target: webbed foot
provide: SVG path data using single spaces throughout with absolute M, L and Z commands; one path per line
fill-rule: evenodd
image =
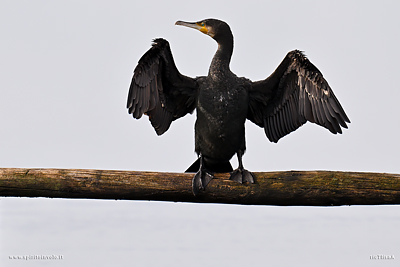
M 232 172 L 230 178 L 228 179 L 241 183 L 247 182 L 250 183 L 254 183 L 254 175 L 250 172 L 245 169 L 241 168 L 238 168 Z
M 206 187 L 210 181 L 214 178 L 213 173 L 210 173 L 204 166 L 204 160 L 202 154 L 200 154 L 199 161 L 199 170 L 195 175 L 192 180 L 192 191 L 195 196 L 198 194 L 200 190 L 205 190 Z
M 208 184 L 214 177 L 213 175 L 206 171 L 206 169 L 202 168 L 200 168 L 200 169 L 195 175 L 193 178 L 192 183 L 192 190 L 194 195 L 196 196 L 200 190 L 205 190 L 205 189 Z
M 241 183 L 241 184 L 245 182 L 251 183 L 255 183 L 253 173 L 250 172 L 243 168 L 242 157 L 244 152 L 241 150 L 240 149 L 237 153 L 239 165 L 239 167 L 231 173 L 231 175 L 229 179 L 237 182 Z

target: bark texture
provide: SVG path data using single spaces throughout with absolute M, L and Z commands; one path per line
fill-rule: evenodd
M 193 196 L 191 186 L 193 174 L 103 170 L 61 169 L 35 169 L 13 168 L 0 168 L 0 196 L 66 198 L 147 200 L 185 202 L 246 204 L 255 205 L 310 206 L 400 204 L 400 174 L 323 171 L 305 171 L 261 172 L 255 173 L 256 184 L 241 184 L 228 180 L 230 174 L 216 174 L 216 179 L 212 180 L 205 191 L 200 192 L 197 197 Z

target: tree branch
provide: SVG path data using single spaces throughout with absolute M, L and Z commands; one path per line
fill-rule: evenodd
M 0 196 L 30 197 L 71 198 L 106 199 L 149 200 L 182 202 L 223 203 L 260 205 L 307 206 L 400 204 L 400 174 L 323 171 L 298 171 L 276 172 L 263 172 L 255 173 L 256 184 L 241 184 L 228 180 L 230 174 L 216 174 L 216 179 L 212 180 L 205 191 L 200 192 L 197 197 L 193 196 L 191 189 L 191 181 L 194 174 L 98 170 L 0 168 Z

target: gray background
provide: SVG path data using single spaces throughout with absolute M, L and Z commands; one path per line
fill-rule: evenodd
M 193 139 L 194 114 L 175 121 L 163 136 L 157 137 L 147 118 L 136 121 L 125 110 L 127 93 L 133 69 L 141 55 L 148 49 L 153 38 L 162 37 L 168 39 L 178 68 L 183 74 L 193 77 L 207 74 L 209 65 L 217 46 L 214 40 L 194 30 L 173 25 L 176 20 L 195 21 L 211 17 L 229 22 L 235 38 L 235 48 L 231 64 L 232 71 L 255 81 L 266 78 L 277 66 L 289 50 L 301 49 L 323 73 L 352 121 L 343 135 L 332 135 L 325 129 L 309 123 L 274 144 L 268 141 L 262 129 L 250 122 L 246 122 L 247 144 L 244 166 L 252 171 L 299 170 L 333 170 L 400 173 L 398 133 L 400 129 L 398 71 L 400 41 L 398 12 L 400 7 L 397 1 L 147 1 L 14 1 L 1 0 L 0 8 L 0 167 L 73 168 L 183 172 L 196 158 Z M 266 207 L 126 201 L 0 198 L 0 266 L 111 266 L 241 266 L 246 263 L 255 266 L 398 266 L 400 257 L 399 206 L 331 207 L 322 208 L 302 207 Z M 64 255 L 61 261 L 9 260 L 8 255 L 37 255 Z M 370 254 L 395 255 L 395 260 L 370 260 Z M 235 157 L 231 162 L 235 168 L 238 162 Z

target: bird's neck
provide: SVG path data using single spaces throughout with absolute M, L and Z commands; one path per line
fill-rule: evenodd
M 209 71 L 209 74 L 217 74 L 224 71 L 230 71 L 229 65 L 233 51 L 233 36 L 231 35 L 218 42 L 218 48 L 212 60 Z

